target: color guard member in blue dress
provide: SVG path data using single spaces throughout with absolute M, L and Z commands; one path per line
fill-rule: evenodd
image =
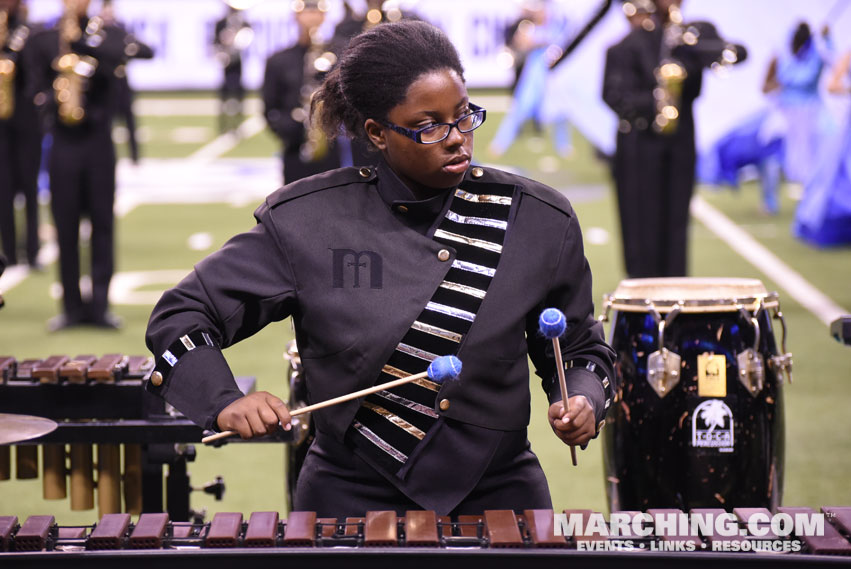
M 814 175 L 806 185 L 803 197 L 797 209 L 793 230 L 795 235 L 808 242 L 818 246 L 833 246 L 851 243 L 851 114 L 847 114 L 844 126 L 840 134 L 824 143 L 824 149 L 817 163 Z M 835 65 L 828 84 L 829 93 L 851 97 L 851 52 L 847 52 Z

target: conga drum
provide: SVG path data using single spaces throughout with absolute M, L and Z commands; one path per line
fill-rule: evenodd
M 791 356 L 785 349 L 786 328 L 776 292 L 768 292 L 759 280 L 724 278 L 656 278 L 623 280 L 614 293 L 604 296 L 606 322 L 611 314 L 610 343 L 617 354 L 616 395 L 604 429 L 604 464 L 610 511 L 645 510 L 653 508 L 702 508 L 765 507 L 773 510 L 780 504 L 783 487 L 784 444 L 783 377 L 791 378 Z M 772 324 L 774 318 L 782 324 L 781 348 L 778 352 Z
M 299 474 L 310 446 L 315 436 L 315 427 L 312 421 L 310 412 L 292 418 L 292 440 L 285 448 L 285 457 L 288 510 L 292 512 L 294 494 Z M 293 410 L 307 406 L 307 388 L 300 358 L 295 340 L 291 340 L 287 346 L 284 358 L 288 363 L 289 388 L 288 409 Z

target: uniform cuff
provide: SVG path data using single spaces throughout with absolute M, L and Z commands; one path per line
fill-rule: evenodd
M 218 413 L 226 406 L 243 396 L 221 351 L 217 348 L 204 345 L 191 350 L 182 355 L 175 363 L 168 376 L 164 378 L 160 386 L 155 386 L 149 381 L 147 385 L 148 391 L 161 396 L 193 422 L 206 429 L 215 430 Z
M 584 396 L 592 407 L 597 425 L 604 420 L 610 402 L 607 399 L 606 392 L 599 377 L 593 372 L 581 367 L 574 367 L 566 370 L 565 379 L 569 398 L 579 395 Z M 550 405 L 562 400 L 562 396 L 557 376 L 555 378 L 548 392 L 548 397 Z

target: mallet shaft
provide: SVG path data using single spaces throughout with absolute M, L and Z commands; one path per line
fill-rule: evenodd
M 566 385 L 562 355 L 560 348 L 559 337 L 552 338 L 557 371 L 564 409 L 568 414 L 570 410 L 569 403 L 569 397 Z M 577 460 L 575 446 L 570 444 L 571 459 L 574 466 L 578 465 Z
M 293 417 L 348 401 L 372 394 L 377 392 L 395 387 L 421 379 L 428 378 L 428 371 L 427 371 L 405 377 L 354 392 L 294 410 L 290 411 L 290 416 Z M 202 438 L 202 443 L 206 444 L 218 440 L 232 436 L 237 435 L 237 432 L 228 430 Z

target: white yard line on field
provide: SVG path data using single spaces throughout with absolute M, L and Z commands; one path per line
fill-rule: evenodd
M 827 325 L 840 316 L 848 312 L 806 280 L 802 275 L 791 268 L 747 232 L 698 195 L 691 200 L 691 213 L 708 229 L 746 260 L 762 272 L 821 321 Z
M 235 132 L 222 134 L 193 153 L 186 160 L 193 163 L 202 163 L 211 161 L 219 157 L 234 148 L 243 140 L 251 137 L 261 132 L 267 126 L 262 116 L 258 115 L 252 115 L 240 124 Z

